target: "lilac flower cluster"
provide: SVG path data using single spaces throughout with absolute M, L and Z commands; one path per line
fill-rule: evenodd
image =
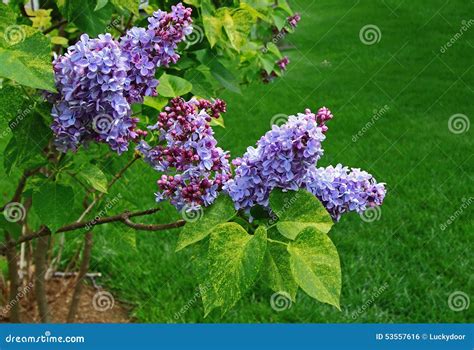
M 321 143 L 325 138 L 322 128 L 317 125 L 318 116 L 307 109 L 304 114 L 300 113 L 296 116 L 290 116 L 287 123 L 279 127 L 275 125 L 257 143 L 257 148 L 249 147 L 243 157 L 235 159 L 232 163 L 236 166 L 234 178 L 228 181 L 224 188 L 233 199 L 236 209 L 249 209 L 256 204 L 267 207 L 271 190 L 276 187 L 291 190 L 296 190 L 302 186 L 309 168 L 314 165 L 323 154 Z
M 343 213 L 350 211 L 356 211 L 360 213 L 371 207 L 381 205 L 385 195 L 385 187 L 383 183 L 378 184 L 372 176 L 366 172 L 358 169 L 349 169 L 340 165 L 335 167 L 317 168 L 316 163 L 323 154 L 321 143 L 325 138 L 324 134 L 327 130 L 326 122 L 333 117 L 329 109 L 322 107 L 315 115 L 308 110 L 295 116 L 290 116 L 287 123 L 280 127 L 275 126 L 257 142 L 257 148 L 249 147 L 242 158 L 238 158 L 232 162 L 236 166 L 235 176 L 225 184 L 224 189 L 232 198 L 237 210 L 242 209 L 248 212 L 250 208 L 256 205 L 268 207 L 270 192 L 275 188 L 281 188 L 285 190 L 297 190 L 302 187 L 314 194 L 323 204 L 334 219 L 338 221 Z
M 170 63 L 176 63 L 180 57 L 176 52 L 177 44 L 184 40 L 185 36 L 190 34 L 192 30 L 191 8 L 186 8 L 181 3 L 173 7 L 170 13 L 159 10 L 153 13 L 153 16 L 148 19 L 149 23 L 148 28 L 132 28 L 121 38 L 120 43 L 123 52 L 129 63 L 130 67 L 126 89 L 126 96 L 130 103 L 138 102 L 142 102 L 144 96 L 155 96 L 158 82 L 154 77 L 156 68 L 162 66 L 168 67 Z
M 79 42 L 68 48 L 68 53 L 53 60 L 56 85 L 59 93 L 48 97 L 55 103 L 52 112 L 53 119 L 52 128 L 55 135 L 55 142 L 57 149 L 63 152 L 70 150 L 76 151 L 80 144 L 90 141 L 107 142 L 112 149 L 120 154 L 128 149 L 129 142 L 137 139 L 143 132 L 135 129 L 138 119 L 132 118 L 130 104 L 143 101 L 143 97 L 156 95 L 156 87 L 159 83 L 154 77 L 156 68 L 174 63 L 180 58 L 175 51 L 177 46 L 192 30 L 191 9 L 178 4 L 168 13 L 157 10 L 149 20 L 150 24 L 147 29 L 133 27 L 118 43 L 110 34 L 100 35 L 95 39 L 91 39 L 86 35 L 82 35 Z
M 377 183 L 372 175 L 359 169 L 350 169 L 339 164 L 336 167 L 330 166 L 323 168 L 312 167 L 309 171 L 305 183 L 305 188 L 316 196 L 321 201 L 335 221 L 338 221 L 343 213 L 351 211 L 355 211 L 361 213 L 369 208 L 381 205 L 385 196 L 386 191 L 383 183 Z
M 279 74 L 274 70 L 269 73 L 266 72 L 268 71 L 262 70 L 261 76 L 264 83 L 269 83 L 275 79 Z M 282 73 L 287 70 L 286 69 L 287 66 L 290 62 L 289 58 L 286 56 L 281 59 L 276 61 L 275 64 L 280 68 L 280 72 Z
M 146 141 L 141 141 L 137 148 L 143 155 L 146 161 L 156 170 L 164 173 L 158 181 L 159 192 L 155 195 L 158 202 L 168 199 L 179 210 L 195 210 L 201 207 L 210 205 L 216 198 L 223 185 L 231 176 L 230 165 L 228 160 L 229 154 L 218 147 L 213 131 L 209 124 L 212 118 L 219 118 L 226 110 L 226 104 L 221 100 L 210 101 L 193 99 L 187 102 L 180 98 L 176 98 L 171 100 L 168 106 L 159 114 L 157 123 L 148 129 L 159 131 L 159 144 L 153 148 Z
M 68 149 L 75 150 L 83 142 L 88 140 L 103 141 L 108 143 L 112 149 L 120 153 L 127 149 L 128 140 L 136 137 L 134 130 L 136 120 L 131 117 L 130 106 L 123 94 L 127 76 L 128 64 L 118 44 L 110 34 L 100 35 L 98 39 L 91 39 L 85 34 L 81 36 L 79 42 L 69 48 L 66 54 L 55 59 L 53 63 L 56 83 L 59 94 L 54 97 L 56 103 L 52 110 L 53 121 L 52 129 L 56 137 L 55 142 L 57 149 L 65 153 Z

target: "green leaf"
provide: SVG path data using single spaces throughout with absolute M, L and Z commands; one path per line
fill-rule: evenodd
M 166 98 L 162 96 L 150 97 L 152 96 L 146 96 L 145 95 L 143 104 L 149 107 L 156 109 L 157 111 L 161 111 L 162 108 L 166 106 L 168 102 L 168 98 Z
M 139 13 L 139 1 L 137 0 L 111 0 L 112 4 L 119 9 L 127 11 L 136 15 L 140 14 Z
M 327 235 L 317 230 L 313 227 L 308 227 L 301 232 L 296 240 L 288 244 L 288 251 L 290 254 L 290 264 L 292 273 L 298 285 L 310 296 L 322 302 L 335 306 L 340 310 L 341 274 L 340 263 L 337 249 Z
M 232 46 L 232 47 L 238 51 L 240 51 L 243 45 L 245 44 L 250 33 L 250 30 L 253 23 L 253 19 L 251 14 L 247 11 L 243 9 L 232 10 L 226 7 L 218 8 L 217 15 L 220 20 Z
M 266 229 L 263 227 L 259 227 L 253 236 L 248 234 L 240 225 L 230 222 L 218 226 L 212 231 L 209 246 L 209 281 L 213 288 L 217 299 L 217 304 L 221 305 L 223 314 L 235 305 L 235 304 L 254 283 L 262 264 L 266 249 Z
M 4 135 L 4 130 L 8 125 L 10 121 L 18 116 L 23 116 L 23 111 L 27 106 L 27 101 L 28 101 L 25 97 L 24 92 L 18 87 L 10 85 L 7 85 L 0 89 L 0 125 L 2 129 L 0 132 L 0 139 L 7 135 Z
M 74 211 L 72 210 L 74 206 L 74 193 L 71 187 L 62 185 L 55 182 L 47 181 L 39 187 L 38 191 L 34 192 L 32 197 L 33 207 L 40 220 L 50 228 L 53 232 L 62 226 L 71 222 L 74 218 Z
M 0 228 L 10 233 L 13 238 L 18 238 L 21 234 L 22 229 L 19 221 L 17 222 L 11 222 L 13 221 L 6 220 L 6 216 L 3 212 L 1 213 L 0 214 Z M 21 211 L 21 207 L 16 206 L 15 205 L 14 210 L 19 210 L 15 213 L 15 216 L 18 212 L 18 215 L 22 216 L 24 212 Z M 0 238 L 3 238 L 3 233 L 0 229 L 1 236 L 0 234 Z M 7 210 L 9 209 L 4 209 Z
M 184 95 L 192 90 L 192 84 L 188 81 L 182 78 L 164 73 L 159 79 L 160 83 L 157 89 L 158 94 L 167 97 L 171 98 Z
M 197 8 L 200 6 L 201 0 L 183 0 L 183 2 L 189 5 L 193 6 Z
M 212 118 L 210 123 L 208 123 L 212 126 L 219 126 L 223 128 L 225 128 L 224 118 L 221 115 L 220 117 L 216 119 L 217 118 Z
M 250 4 L 247 2 L 241 1 L 240 4 L 240 8 L 241 8 L 247 11 L 255 18 L 259 18 L 266 22 L 270 22 L 271 24 L 271 20 L 263 13 L 259 11 Z
M 261 55 L 259 58 L 265 71 L 269 74 L 274 70 L 275 66 L 275 61 L 268 58 L 268 57 Z
M 74 0 L 60 0 L 58 4 L 59 9 L 63 15 L 68 21 L 73 23 L 81 30 L 87 33 L 92 37 L 95 37 L 105 32 L 112 18 L 113 9 L 113 5 L 109 3 L 105 5 L 99 10 L 95 10 L 97 6 L 96 0 L 84 0 L 80 1 Z
M 68 45 L 68 39 L 64 37 L 58 36 L 52 36 L 51 39 L 51 43 L 55 45 L 60 45 L 64 47 L 67 47 Z
M 276 225 L 280 233 L 289 239 L 294 240 L 303 229 L 309 226 L 313 227 L 323 233 L 328 233 L 332 226 L 333 222 L 329 214 L 320 201 L 312 194 L 304 190 L 283 192 L 281 189 L 274 189 L 270 195 L 270 205 L 274 213 L 278 216 L 279 220 Z
M 13 128 L 13 136 L 8 144 L 4 154 L 4 164 L 5 170 L 9 175 L 14 167 L 22 168 L 26 165 L 37 160 L 38 159 L 51 136 L 51 130 L 45 124 L 40 114 L 30 111 L 30 112 L 22 115 L 22 119 L 15 118 L 15 127 Z
M 187 246 L 197 242 L 208 236 L 213 228 L 217 225 L 226 222 L 235 215 L 235 211 L 232 200 L 226 195 L 220 195 L 212 205 L 204 209 L 202 217 L 197 222 L 189 222 L 184 226 L 179 235 L 176 251 L 179 251 Z
M 8 78 L 26 86 L 52 91 L 56 91 L 54 83 L 52 66 L 51 61 L 51 53 L 50 40 L 40 32 L 30 27 L 22 25 L 12 25 L 8 26 L 2 25 L 0 28 L 0 77 Z
M 272 17 L 275 25 L 277 27 L 278 31 L 280 31 L 285 27 L 288 25 L 287 20 L 288 14 L 284 11 L 279 8 L 276 8 L 273 13 Z
M 287 293 L 294 302 L 296 297 L 298 286 L 292 275 L 290 264 L 290 257 L 286 248 L 283 244 L 277 244 L 269 242 L 265 256 L 263 273 L 264 279 L 268 285 L 273 291 Z
M 212 98 L 214 89 L 212 82 L 215 82 L 214 78 L 213 78 L 209 68 L 203 65 L 200 65 L 194 69 L 190 69 L 186 70 L 184 74 L 184 78 L 191 82 L 193 87 L 192 92 L 195 96 L 197 96 L 209 99 Z
M 101 191 L 99 192 L 107 193 L 107 182 L 108 184 L 107 178 L 101 169 L 96 166 L 92 164 L 89 164 L 82 168 L 78 174 L 78 177 L 84 180 L 91 186 L 96 190 Z
M 267 50 L 272 53 L 278 58 L 282 58 L 283 57 L 280 51 L 276 45 L 272 42 L 270 42 L 266 44 L 266 46 Z
M 223 34 L 222 29 L 223 24 L 221 19 L 213 16 L 214 11 L 214 7 L 210 1 L 211 0 L 203 0 L 201 6 L 202 18 L 205 34 L 210 44 L 211 48 L 214 47 L 217 42 L 222 39 Z
M 94 11 L 97 11 L 101 9 L 107 5 L 108 1 L 109 0 L 97 0 L 96 7 L 95 5 Z
M 238 80 L 217 58 L 212 56 L 208 51 L 203 59 L 202 63 L 209 67 L 211 73 L 214 78 L 225 88 L 231 91 L 236 93 L 241 94 L 241 91 Z

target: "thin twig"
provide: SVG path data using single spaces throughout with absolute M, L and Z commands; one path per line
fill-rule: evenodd
M 67 23 L 69 22 L 67 20 L 63 20 L 51 26 L 43 31 L 43 35 L 44 33 L 45 35 Z
M 8 204 L 9 203 L 15 202 L 19 202 L 20 199 L 27 182 L 28 178 L 34 175 L 38 172 L 39 172 L 40 168 L 35 168 L 37 169 L 25 170 L 20 179 L 14 194 L 11 200 L 0 208 L 0 211 L 3 211 Z
M 137 160 L 141 157 L 137 153 L 133 158 L 133 159 L 128 162 L 113 178 L 110 182 L 107 187 L 107 190 L 111 188 L 123 175 L 128 168 Z M 80 216 L 77 221 L 78 222 L 82 221 L 85 217 L 92 209 L 103 197 L 106 194 L 103 192 L 96 197 L 84 211 Z

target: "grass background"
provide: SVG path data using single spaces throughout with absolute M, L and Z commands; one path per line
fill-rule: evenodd
M 472 247 L 474 226 L 472 206 L 463 207 L 463 201 L 473 197 L 473 143 L 472 129 L 458 135 L 449 131 L 449 117 L 459 112 L 473 119 L 473 69 L 474 28 L 470 28 L 443 54 L 439 49 L 454 36 L 474 11 L 474 2 L 461 0 L 420 2 L 401 0 L 395 1 L 300 0 L 291 2 L 293 8 L 301 13 L 302 19 L 296 32 L 286 39 L 291 63 L 287 74 L 270 85 L 256 84 L 245 89 L 242 96 L 228 93 L 218 96 L 227 100 L 226 128 L 215 130 L 221 148 L 230 150 L 233 157 L 239 156 L 268 130 L 275 115 L 301 112 L 308 107 L 314 110 L 325 104 L 335 115 L 324 143 L 325 153 L 319 165 L 341 164 L 370 171 L 379 181 L 387 183 L 388 192 L 379 220 L 369 223 L 362 221 L 357 214 L 347 214 L 329 233 L 340 254 L 343 276 L 341 311 L 313 300 L 300 291 L 296 302 L 287 310 L 278 313 L 270 307 L 270 298 L 273 292 L 259 283 L 222 319 L 216 312 L 203 319 L 203 310 L 191 269 L 188 252 L 174 253 L 178 230 L 166 232 L 135 232 L 118 225 L 101 226 L 96 233 L 91 270 L 103 272 L 105 279 L 99 280 L 119 299 L 134 304 L 133 315 L 137 322 L 456 322 L 473 322 L 473 307 L 457 313 L 448 307 L 448 296 L 457 290 L 474 296 Z M 126 194 L 125 208 L 132 206 L 147 208 L 154 205 L 156 173 L 139 162 L 110 195 Z M 367 46 L 359 39 L 359 31 L 369 23 L 380 28 L 380 42 Z M 179 217 L 174 209 L 168 206 L 154 218 L 153 222 L 166 222 Z M 353 138 L 373 118 L 374 112 L 388 105 L 388 111 L 369 127 L 354 142 Z M 69 256 L 81 242 L 81 233 L 71 234 L 65 257 Z M 444 231 L 440 227 L 453 215 L 458 216 Z
M 270 120 L 276 114 L 294 114 L 309 107 L 314 110 L 323 105 L 331 108 L 335 117 L 330 123 L 321 166 L 339 163 L 368 170 L 379 180 L 387 183 L 388 193 L 378 221 L 364 223 L 357 214 L 348 214 L 329 233 L 340 253 L 343 275 L 341 311 L 313 300 L 300 291 L 295 304 L 283 312 L 276 312 L 270 306 L 271 291 L 259 284 L 223 318 L 213 313 L 205 319 L 187 254 L 173 252 L 178 232 L 156 233 L 123 233 L 119 235 L 106 232 L 96 237 L 94 265 L 109 277 L 107 284 L 118 298 L 135 304 L 133 315 L 140 322 L 473 322 L 473 308 L 456 313 L 448 307 L 448 296 L 455 291 L 462 291 L 472 297 L 474 289 L 472 263 L 473 207 L 462 208 L 463 201 L 473 197 L 473 143 L 472 130 L 457 135 L 448 130 L 449 117 L 460 112 L 472 120 L 474 109 L 472 104 L 474 76 L 472 57 L 474 45 L 474 28 L 470 28 L 443 54 L 439 49 L 460 30 L 462 23 L 474 9 L 474 3 L 463 1 L 431 1 L 427 3 L 404 1 L 299 1 L 292 5 L 303 17 L 297 32 L 287 38 L 287 44 L 295 48 L 287 52 L 291 62 L 287 75 L 269 85 L 256 84 L 244 90 L 243 96 L 225 94 L 219 97 L 227 99 L 226 129 L 215 130 L 220 146 L 231 151 L 234 157 L 240 155 L 270 128 Z M 381 30 L 380 42 L 372 45 L 364 45 L 359 38 L 360 28 L 372 23 Z M 354 142 L 353 138 L 372 118 L 374 111 L 388 105 L 388 110 Z M 138 199 L 150 198 L 154 188 L 153 181 L 143 181 Z M 445 231 L 439 228 L 460 208 L 462 212 Z M 174 212 L 168 210 L 160 214 L 164 223 Z M 148 169 L 139 167 L 145 178 L 149 178 Z M 126 185 L 116 191 L 127 191 Z M 189 310 L 180 313 L 187 304 Z

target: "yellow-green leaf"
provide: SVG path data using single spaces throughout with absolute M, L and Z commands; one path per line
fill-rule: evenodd
M 209 244 L 209 281 L 213 289 L 213 296 L 218 300 L 212 302 L 221 305 L 222 314 L 234 306 L 236 303 L 254 283 L 262 264 L 266 249 L 266 229 L 260 226 L 253 235 L 248 234 L 242 227 L 236 223 L 231 222 L 219 225 L 212 231 Z
M 294 240 L 303 229 L 309 226 L 313 227 L 323 233 L 328 233 L 332 226 L 333 222 L 328 212 L 319 200 L 312 194 L 304 190 L 283 192 L 281 189 L 274 189 L 270 195 L 270 205 L 274 213 L 279 219 L 276 225 L 280 233 L 289 239 Z
M 288 244 L 288 251 L 290 254 L 290 265 L 293 276 L 298 285 L 310 296 L 322 302 L 335 306 L 340 310 L 341 274 L 340 263 L 338 253 L 336 248 L 328 236 L 312 227 L 308 227 L 301 232 L 296 240 Z
M 30 27 L 22 25 L 11 25 L 0 27 L 0 77 L 11 79 L 23 85 L 51 91 L 55 91 L 50 49 L 50 40 L 40 32 Z

